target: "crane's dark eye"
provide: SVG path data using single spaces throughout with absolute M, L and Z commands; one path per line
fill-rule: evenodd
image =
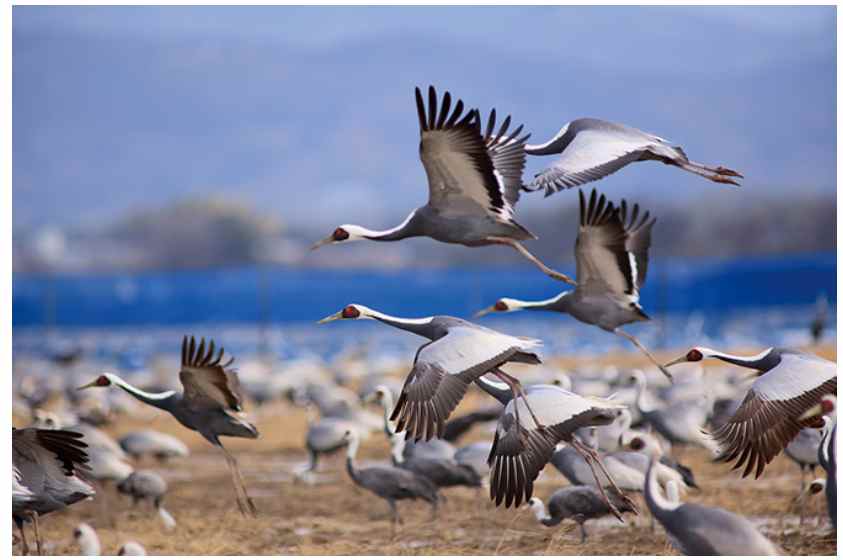
M 352 319 L 357 318 L 361 315 L 358 309 L 351 304 L 343 309 L 342 313 L 342 317 L 346 319 Z
M 703 360 L 703 355 L 699 350 L 695 349 L 691 349 L 686 356 L 687 361 L 691 362 L 695 362 Z
M 494 308 L 497 311 L 505 311 L 509 310 L 507 305 L 504 301 L 500 300 L 495 303 Z
M 347 240 L 350 236 L 348 232 L 342 228 L 336 228 L 332 236 L 334 241 L 342 241 Z
M 82 534 L 80 530 L 79 529 L 75 529 L 73 533 L 75 539 L 81 537 Z
M 638 451 L 642 450 L 645 446 L 644 441 L 637 437 L 631 440 L 629 446 L 632 450 Z

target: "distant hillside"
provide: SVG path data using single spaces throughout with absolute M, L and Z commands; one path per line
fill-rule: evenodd
M 328 232 L 320 231 L 284 231 L 281 219 L 234 201 L 220 199 L 200 200 L 183 200 L 166 207 L 136 211 L 99 230 L 72 230 L 59 235 L 55 232 L 17 232 L 14 241 L 14 271 L 35 272 L 48 269 L 79 272 L 125 270 L 178 269 L 270 263 L 297 266 L 344 267 L 348 268 L 504 264 L 524 262 L 514 251 L 504 248 L 469 249 L 421 239 L 379 244 L 359 242 L 309 253 L 308 246 Z M 814 195 L 798 198 L 772 196 L 747 208 L 736 203 L 740 198 L 704 196 L 680 206 L 665 200 L 641 201 L 641 206 L 659 218 L 654 230 L 652 255 L 656 258 L 668 256 L 712 256 L 763 255 L 836 250 L 836 197 Z M 571 262 L 577 229 L 578 214 L 577 197 L 561 194 L 540 209 L 520 215 L 518 220 L 540 237 L 527 245 L 547 262 Z

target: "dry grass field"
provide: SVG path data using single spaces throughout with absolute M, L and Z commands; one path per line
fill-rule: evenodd
M 146 507 L 132 511 L 127 498 L 106 487 L 94 502 L 83 503 L 44 518 L 41 525 L 48 554 L 79 554 L 71 536 L 75 524 L 84 521 L 97 528 L 105 554 L 114 554 L 122 543 L 131 539 L 143 543 L 151 555 L 350 555 L 359 554 L 482 555 L 541 554 L 564 555 L 675 555 L 659 526 L 653 533 L 642 498 L 637 498 L 642 513 L 637 518 L 627 515 L 625 525 L 610 519 L 589 522 L 590 539 L 581 546 L 576 525 L 569 520 L 552 529 L 538 524 L 529 510 L 494 509 L 486 490 L 448 489 L 437 521 L 431 521 L 429 508 L 423 502 L 400 502 L 399 507 L 405 522 L 392 536 L 386 503 L 353 485 L 344 470 L 344 453 L 323 461 L 320 481 L 312 486 L 295 480 L 291 472 L 306 459 L 303 447 L 305 413 L 283 402 L 251 411 L 262 435 L 257 441 L 229 439 L 225 443 L 239 458 L 249 488 L 261 515 L 255 520 L 240 516 L 224 458 L 195 433 L 186 430 L 164 413 L 153 412 L 145 419 L 123 418 L 106 430 L 115 436 L 143 426 L 175 434 L 191 447 L 192 456 L 160 465 L 152 461 L 138 465 L 157 469 L 169 481 L 171 489 L 164 504 L 179 523 L 173 532 L 165 532 L 159 519 Z M 751 518 L 789 555 L 834 555 L 837 541 L 826 518 L 824 498 L 810 503 L 808 519 L 801 529 L 791 503 L 799 488 L 799 470 L 788 458 L 778 457 L 760 480 L 741 479 L 725 465 L 711 463 L 702 450 L 684 449 L 681 460 L 693 468 L 702 492 L 692 491 L 684 500 L 728 509 Z M 374 434 L 361 448 L 360 462 L 388 460 L 388 446 L 382 434 Z M 550 466 L 536 484 L 536 494 L 543 499 L 566 481 Z M 606 363 L 638 364 L 638 356 L 606 356 Z M 473 393 L 461 406 L 468 410 L 486 397 Z M 464 442 L 491 437 L 476 427 Z M 834 359 L 834 348 L 826 347 L 820 353 Z

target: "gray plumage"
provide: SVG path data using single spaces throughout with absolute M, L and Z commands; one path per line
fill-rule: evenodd
M 223 363 L 224 349 L 215 354 L 214 341 L 210 341 L 206 349 L 204 337 L 197 346 L 194 338 L 185 336 L 182 342 L 180 379 L 184 392 L 170 391 L 150 393 L 134 387 L 116 375 L 108 373 L 102 375 L 92 382 L 80 388 L 118 386 L 142 402 L 171 413 L 176 420 L 184 426 L 198 432 L 213 445 L 221 450 L 226 459 L 236 491 L 238 508 L 245 515 L 256 515 L 257 510 L 248 494 L 236 460 L 224 447 L 220 441 L 221 436 L 238 437 L 254 439 L 258 437 L 257 427 L 237 416 L 242 410 L 242 396 L 238 375 L 231 367 L 233 358 Z
M 407 456 L 403 449 L 405 440 L 400 436 L 394 434 L 391 438 L 392 448 L 392 456 L 395 466 L 415 473 L 428 479 L 438 488 L 458 486 L 475 487 L 480 487 L 481 483 L 480 477 L 472 468 L 458 463 L 454 460 L 452 451 L 449 457 L 429 457 L 418 454 Z
M 443 436 L 445 422 L 464 396 L 470 384 L 488 372 L 492 372 L 507 384 L 516 395 L 522 393 L 519 381 L 499 369 L 509 362 L 533 364 L 541 363 L 536 351 L 541 344 L 540 340 L 507 335 L 455 317 L 435 316 L 418 319 L 406 319 L 387 315 L 358 304 L 353 304 L 332 315 L 323 319 L 319 323 L 342 319 L 373 319 L 386 324 L 428 338 L 428 342 L 419 347 L 411 369 L 389 420 L 395 422 L 395 432 L 407 432 L 407 438 L 419 441 Z
M 612 515 L 612 512 L 599 492 L 593 486 L 567 486 L 554 492 L 548 499 L 547 506 L 538 498 L 531 498 L 529 504 L 539 522 L 548 527 L 556 526 L 566 519 L 571 519 L 579 525 L 581 533 L 581 544 L 586 541 L 587 533 L 584 525 L 586 521 Z M 608 494 L 609 499 L 615 508 L 622 513 L 634 511 L 623 497 L 616 493 L 613 489 L 609 489 Z
M 396 505 L 396 501 L 409 499 L 413 500 L 420 499 L 430 504 L 434 518 L 437 511 L 439 496 L 435 485 L 428 479 L 407 470 L 392 466 L 376 466 L 358 469 L 354 463 L 359 445 L 359 437 L 355 430 L 349 430 L 345 436 L 348 446 L 346 464 L 347 472 L 354 483 L 387 501 L 391 511 L 393 524 L 402 522 Z
M 683 554 L 697 556 L 730 555 L 776 555 L 780 554 L 776 546 L 760 533 L 754 525 L 743 517 L 722 509 L 671 501 L 662 496 L 655 479 L 655 472 L 653 468 L 657 460 L 654 456 L 647 473 L 645 487 L 645 500 L 653 516 L 662 524 L 674 546 Z
M 318 464 L 319 457 L 324 454 L 331 454 L 347 446 L 344 437 L 345 433 L 355 425 L 351 421 L 335 418 L 322 418 L 308 425 L 305 437 L 305 446 L 308 451 L 309 458 L 308 471 L 316 471 Z
M 38 517 L 59 510 L 95 495 L 94 489 L 78 475 L 86 473 L 88 457 L 81 434 L 63 430 L 44 430 L 35 428 L 12 429 L 12 439 L 13 488 L 17 486 L 18 499 L 13 499 L 12 517 L 21 535 L 24 555 L 30 552 L 23 529 L 24 520 L 32 520 L 35 527 L 38 554 L 41 555 L 41 543 L 38 531 Z
M 514 220 L 514 210 L 522 185 L 522 173 L 526 159 L 524 145 L 530 135 L 521 135 L 522 125 L 510 131 L 511 118 L 507 116 L 496 128 L 496 110 L 492 110 L 483 132 L 479 112 L 475 109 L 463 114 L 464 103 L 459 99 L 451 112 L 451 95 L 447 91 L 439 104 L 435 89 L 430 86 L 426 105 L 420 89 L 416 88 L 415 96 L 421 136 L 419 154 L 428 179 L 428 203 L 412 212 L 400 225 L 387 230 L 377 231 L 350 224 L 341 225 L 328 237 L 314 245 L 314 249 L 325 244 L 367 239 L 377 241 L 395 241 L 411 237 L 424 236 L 443 242 L 473 247 L 499 244 L 511 246 L 550 276 L 571 283 L 570 278 L 549 268 L 526 249 L 520 242 L 536 237 Z
M 146 455 L 150 455 L 161 461 L 176 457 L 184 457 L 189 456 L 189 450 L 183 442 L 174 436 L 153 430 L 137 430 L 124 435 L 119 441 L 120 447 L 127 453 L 137 459 Z
M 459 464 L 472 468 L 479 476 L 484 477 L 489 476 L 490 470 L 487 460 L 492 448 L 492 442 L 486 441 L 482 442 L 476 442 L 462 447 L 457 450 L 453 459 Z
M 821 418 L 800 418 L 808 411 L 820 402 L 824 395 L 836 393 L 837 379 L 835 363 L 811 354 L 787 348 L 771 347 L 753 356 L 737 356 L 702 347 L 696 347 L 665 366 L 686 362 L 698 362 L 709 357 L 756 371 L 757 375 L 739 408 L 728 422 L 711 433 L 721 449 L 718 460 L 726 462 L 736 461 L 732 469 L 744 468 L 743 478 L 755 471 L 755 478 L 760 477 L 764 469 L 804 427 L 816 427 Z
M 131 497 L 135 505 L 144 501 L 150 501 L 167 528 L 175 527 L 175 521 L 170 513 L 163 508 L 163 501 L 168 489 L 166 481 L 156 472 L 148 470 L 137 470 L 117 485 L 118 491 Z
M 647 212 L 641 214 L 637 203 L 630 208 L 624 199 L 618 207 L 594 190 L 587 201 L 583 191 L 579 191 L 580 221 L 575 247 L 577 287 L 546 300 L 536 301 L 524 301 L 511 298 L 501 298 L 492 306 L 478 312 L 477 317 L 492 312 L 503 312 L 523 310 L 550 311 L 567 314 L 584 323 L 593 325 L 627 339 L 646 355 L 666 376 L 671 377 L 636 337 L 620 329 L 622 325 L 649 320 L 639 302 L 639 292 L 647 277 L 651 232 L 656 220 Z
M 538 145 L 525 145 L 524 150 L 529 155 L 548 155 L 559 154 L 559 158 L 548 168 L 537 174 L 533 182 L 524 189 L 529 191 L 544 189 L 547 196 L 559 191 L 603 178 L 634 162 L 651 160 L 674 166 L 718 183 L 740 185 L 734 178 L 743 178 L 740 173 L 722 166 L 714 167 L 690 161 L 681 147 L 673 145 L 663 138 L 625 125 L 593 118 L 581 118 L 564 125 L 557 135 L 546 143 Z

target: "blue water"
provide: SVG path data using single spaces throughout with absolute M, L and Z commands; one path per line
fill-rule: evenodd
M 48 321 L 57 326 L 156 326 L 214 322 L 231 323 L 283 323 L 316 320 L 351 302 L 361 303 L 392 314 L 411 317 L 438 314 L 466 316 L 504 296 L 526 299 L 545 299 L 565 289 L 564 285 L 548 278 L 532 268 L 482 269 L 436 269 L 388 271 L 332 270 L 252 267 L 232 269 L 50 277 L 15 274 L 13 280 L 13 327 L 44 326 Z M 748 308 L 811 305 L 821 291 L 826 293 L 833 304 L 836 300 L 836 256 L 832 253 L 806 256 L 725 260 L 662 260 L 650 268 L 648 280 L 641 294 L 641 303 L 651 316 L 668 313 L 702 312 L 711 315 Z
M 183 334 L 213 337 L 240 357 L 267 350 L 282 358 L 313 356 L 326 359 L 361 345 L 376 353 L 411 357 L 419 340 L 413 335 L 372 322 L 339 322 L 317 327 L 315 321 L 354 301 L 397 316 L 412 317 L 445 314 L 467 317 L 503 296 L 525 299 L 547 299 L 566 287 L 532 268 L 399 270 L 393 271 L 254 268 L 54 277 L 15 275 L 13 281 L 13 345 L 16 356 L 51 354 L 54 348 L 83 346 L 89 356 L 106 360 L 125 372 L 143 367 L 150 355 L 177 352 Z M 653 321 L 626 327 L 653 349 L 685 349 L 694 344 L 730 348 L 778 345 L 801 346 L 809 343 L 808 326 L 814 316 L 814 303 L 819 293 L 826 293 L 831 304 L 827 341 L 835 340 L 836 257 L 833 253 L 797 257 L 729 260 L 662 260 L 651 268 L 640 301 Z M 593 355 L 615 350 L 631 350 L 630 345 L 619 337 L 554 313 L 523 312 L 488 316 L 482 322 L 504 332 L 543 339 L 547 353 Z

